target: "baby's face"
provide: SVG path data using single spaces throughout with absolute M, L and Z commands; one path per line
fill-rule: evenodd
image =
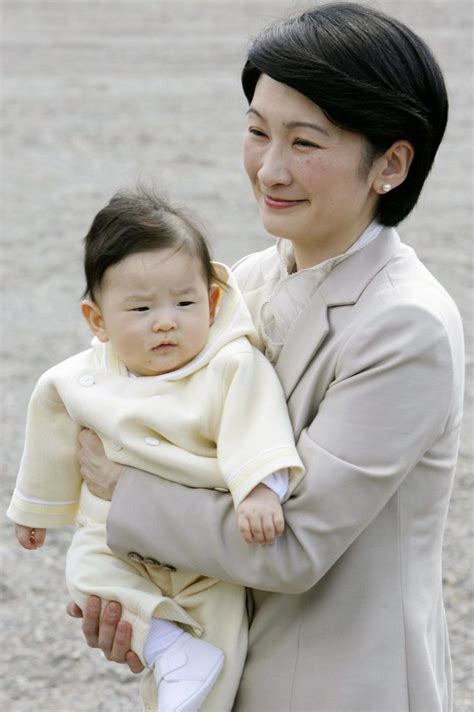
M 101 311 L 102 327 L 95 332 L 101 341 L 110 341 L 115 351 L 130 371 L 137 376 L 153 376 L 176 370 L 191 361 L 203 348 L 206 343 L 210 326 L 213 322 L 218 290 L 213 288 L 210 294 L 198 259 L 182 250 L 166 249 L 133 254 L 107 269 L 100 290 L 97 308 Z

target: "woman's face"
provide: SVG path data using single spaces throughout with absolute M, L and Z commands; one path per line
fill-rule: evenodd
M 252 185 L 266 231 L 276 236 L 293 241 L 298 269 L 310 266 L 346 250 L 357 238 L 371 221 L 375 212 L 378 196 L 373 187 L 375 173 L 374 168 L 364 168 L 364 142 L 361 136 L 341 129 L 330 122 L 319 107 L 300 93 L 284 84 L 275 81 L 264 74 L 259 79 L 248 115 L 248 128 L 244 143 L 244 164 Z

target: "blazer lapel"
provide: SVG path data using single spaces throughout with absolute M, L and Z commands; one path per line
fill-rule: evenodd
M 400 240 L 396 230 L 387 227 L 373 242 L 351 255 L 334 267 L 296 320 L 289 333 L 275 366 L 286 395 L 287 401 L 312 360 L 322 345 L 329 332 L 328 308 L 355 304 L 366 287 L 373 278 L 387 263 L 400 247 Z
M 296 320 L 289 333 L 275 365 L 276 370 L 281 382 L 287 401 L 305 371 L 308 364 L 312 359 L 327 335 L 329 328 L 327 313 L 327 305 L 318 289 Z

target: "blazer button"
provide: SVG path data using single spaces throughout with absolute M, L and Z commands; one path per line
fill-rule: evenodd
M 159 566 L 161 565 L 159 561 L 155 560 L 155 559 L 150 557 L 146 557 L 143 559 L 143 563 L 148 565 L 155 566 Z
M 118 452 L 122 449 L 123 449 L 121 444 L 119 442 L 113 441 L 110 443 L 111 449 Z
M 169 564 L 163 564 L 162 568 L 166 571 L 171 572 L 176 572 L 177 570 L 175 567 Z
M 142 563 L 143 562 L 143 558 L 139 553 L 135 552 L 129 552 L 127 555 L 128 558 L 133 561 L 136 562 Z

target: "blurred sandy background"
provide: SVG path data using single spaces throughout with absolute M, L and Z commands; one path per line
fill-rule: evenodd
M 138 180 L 164 186 L 170 196 L 195 209 L 208 229 L 216 258 L 228 262 L 271 243 L 263 233 L 241 164 L 241 142 L 246 108 L 238 79 L 249 37 L 270 21 L 309 4 L 276 0 L 95 0 L 7 0 L 0 3 L 2 20 L 2 308 L 1 317 L 2 385 L 2 463 L 1 510 L 6 509 L 20 458 L 27 402 L 38 375 L 50 365 L 87 346 L 90 339 L 79 314 L 79 298 L 83 288 L 80 244 L 94 214 L 118 188 L 134 186 Z M 446 535 L 444 575 L 454 667 L 456 712 L 474 710 L 472 667 L 472 405 L 473 391 L 472 368 L 472 0 L 381 0 L 371 3 L 403 20 L 430 43 L 444 70 L 451 98 L 451 116 L 447 135 L 421 201 L 400 232 L 455 298 L 464 317 L 468 356 L 465 429 Z M 0 709 L 9 712 L 113 712 L 138 710 L 138 679 L 84 646 L 79 625 L 64 614 L 67 595 L 63 579 L 63 562 L 71 531 L 50 531 L 45 549 L 30 554 L 15 544 L 11 525 L 3 516 L 1 546 L 2 639 Z

